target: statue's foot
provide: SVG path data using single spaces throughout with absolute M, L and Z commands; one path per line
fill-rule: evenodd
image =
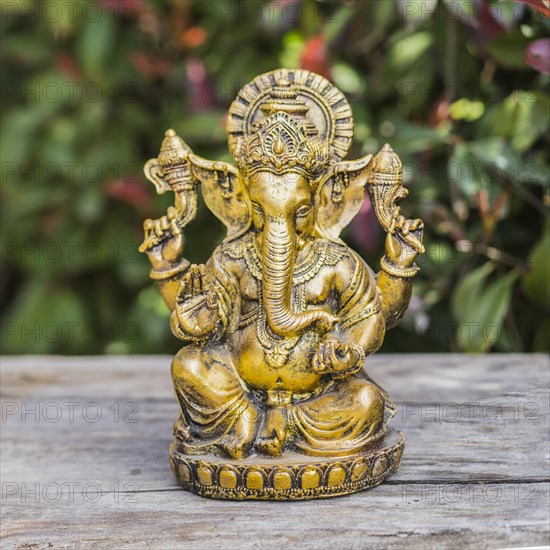
M 256 448 L 260 453 L 276 457 L 282 456 L 282 447 L 283 441 L 279 437 L 275 436 L 270 437 L 265 435 L 260 437 L 256 443 Z
M 249 406 L 237 419 L 230 430 L 220 441 L 217 446 L 231 458 L 239 459 L 247 457 L 250 453 L 254 444 L 257 432 L 257 413 L 253 407 Z
M 258 452 L 272 456 L 281 456 L 288 429 L 286 414 L 283 408 L 268 408 L 255 446 Z
M 180 413 L 177 419 L 173 425 L 173 431 L 174 435 L 178 440 L 183 441 L 188 441 L 190 438 L 190 430 L 188 425 Z

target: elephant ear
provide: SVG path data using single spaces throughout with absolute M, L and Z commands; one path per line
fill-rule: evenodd
M 341 232 L 351 221 L 360 210 L 365 196 L 365 188 L 368 176 L 369 166 L 372 158 L 371 154 L 354 161 L 343 161 L 334 165 L 330 173 L 320 184 L 316 198 L 316 206 L 317 210 L 316 225 L 317 232 L 322 236 L 334 241 L 338 241 Z
M 211 211 L 227 228 L 227 235 L 226 240 L 236 238 L 248 230 L 251 221 L 250 204 L 248 195 L 236 168 L 228 163 L 211 161 L 190 153 L 189 158 L 192 174 L 201 184 L 203 198 L 207 206 Z
M 147 161 L 144 166 L 144 172 L 148 180 L 153 183 L 158 194 L 163 194 L 171 189 L 170 185 L 164 180 L 164 176 L 158 160 L 157 158 L 152 158 Z

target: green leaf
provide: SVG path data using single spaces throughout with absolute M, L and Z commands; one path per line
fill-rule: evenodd
M 465 275 L 456 287 L 452 295 L 451 302 L 451 309 L 455 319 L 461 319 L 467 316 L 468 312 L 474 308 L 476 302 L 480 299 L 482 287 L 485 280 L 494 269 L 495 265 L 489 262 L 482 266 L 469 272 L 467 275 Z
M 524 60 L 524 53 L 531 40 L 523 35 L 519 30 L 514 32 L 504 33 L 497 36 L 487 43 L 487 48 L 489 52 L 498 63 L 507 67 L 519 69 L 530 69 Z
M 514 101 L 516 105 L 514 123 L 514 131 L 511 137 L 512 146 L 519 152 L 527 151 L 539 137 L 547 131 L 550 123 L 550 96 L 542 92 L 533 92 L 520 90 L 511 95 L 506 101 Z
M 357 72 L 350 66 L 344 63 L 335 63 L 332 69 L 332 73 L 335 84 L 343 91 L 346 93 L 355 94 L 365 92 L 365 82 Z
M 100 79 L 104 76 L 107 63 L 112 52 L 116 35 L 116 30 L 114 18 L 108 12 L 104 11 L 101 17 L 96 21 L 86 23 L 81 32 L 80 40 L 78 50 L 82 66 L 87 77 L 95 79 Z
M 328 43 L 332 42 L 340 33 L 354 14 L 354 10 L 347 6 L 342 6 L 324 22 L 323 29 L 324 35 Z
M 470 122 L 479 119 L 484 114 L 485 108 L 484 104 L 480 101 L 471 101 L 465 98 L 461 98 L 450 105 L 449 111 L 452 119 L 457 120 L 465 120 Z
M 480 164 L 472 153 L 469 143 L 458 143 L 455 147 L 452 155 L 447 166 L 447 172 L 448 180 L 456 184 L 458 188 L 465 196 L 470 197 L 474 195 L 486 186 L 486 182 Z
M 468 147 L 472 154 L 475 161 L 482 165 L 484 174 L 489 175 L 492 182 L 495 178 L 499 183 L 504 174 L 511 181 L 517 184 L 537 183 L 543 185 L 548 185 L 548 166 L 534 157 L 525 160 L 518 155 L 509 145 L 504 139 L 496 138 L 488 138 L 469 143 Z
M 393 22 L 396 17 L 397 11 L 395 8 L 395 5 L 390 2 L 374 2 L 368 5 L 368 9 L 372 11 L 375 24 L 376 28 L 382 29 L 386 28 Z
M 395 150 L 401 155 L 405 155 L 408 153 L 419 153 L 431 149 L 435 149 L 444 143 L 445 137 L 445 133 L 427 126 L 414 124 L 402 118 L 393 116 L 388 113 L 387 119 L 395 128 L 395 135 L 391 137 L 391 143 Z M 386 117 L 380 117 L 383 122 Z M 382 136 L 386 138 L 389 136 Z
M 502 324 L 510 306 L 510 301 L 514 283 L 518 276 L 517 271 L 512 271 L 505 275 L 486 285 L 484 283 L 489 274 L 493 269 L 493 265 L 486 264 L 464 277 L 457 287 L 452 297 L 452 309 L 455 320 L 459 323 L 458 342 L 461 350 L 468 352 L 486 352 L 497 342 L 503 333 Z
M 87 317 L 82 304 L 82 297 L 69 288 L 53 288 L 46 278 L 36 278 L 26 285 L 11 308 L 7 316 L 6 329 L 8 329 L 5 345 L 5 353 L 53 353 L 62 349 L 67 346 L 73 350 L 83 351 L 84 339 L 86 335 Z
M 447 165 L 447 177 L 449 182 L 454 183 L 465 197 L 472 197 L 481 190 L 488 190 L 490 198 L 493 198 L 501 192 L 503 179 L 518 186 L 533 183 L 541 185 L 548 185 L 548 166 L 537 158 L 532 156 L 527 160 L 520 157 L 503 138 L 491 137 L 471 142 L 459 143 L 454 147 L 453 153 Z
M 100 183 L 88 183 L 80 190 L 74 206 L 74 211 L 79 220 L 88 224 L 99 221 L 105 209 L 106 198 L 99 184 Z
M 526 295 L 536 304 L 544 307 L 550 309 L 550 222 L 548 222 L 543 235 L 539 242 L 534 246 L 529 255 L 529 261 L 530 271 L 522 277 L 522 288 Z
M 480 130 L 485 135 L 489 134 L 509 139 L 513 148 L 520 153 L 527 151 L 547 130 L 550 123 L 550 96 L 542 91 L 516 90 L 511 94 L 499 105 L 488 112 L 487 116 L 483 118 Z
M 386 63 L 391 67 L 393 71 L 402 72 L 409 68 L 411 64 L 425 54 L 432 45 L 434 40 L 432 34 L 426 31 L 420 31 L 397 40 L 390 50 Z
M 281 65 L 290 69 L 297 68 L 300 66 L 300 61 L 305 45 L 305 38 L 299 31 L 293 30 L 285 34 L 282 40 L 282 50 L 280 54 L 280 59 Z

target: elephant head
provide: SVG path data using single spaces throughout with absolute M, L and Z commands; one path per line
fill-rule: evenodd
M 248 189 L 252 211 L 252 223 L 261 246 L 262 274 L 262 297 L 267 321 L 272 331 L 281 336 L 294 336 L 315 323 L 321 330 L 327 331 L 337 322 L 337 318 L 326 311 L 319 309 L 302 312 L 294 311 L 291 299 L 292 277 L 297 252 L 313 234 L 315 221 L 314 197 L 309 183 L 304 175 L 290 170 L 277 175 L 267 171 L 258 171 L 248 179 Z
M 294 263 L 299 250 L 310 240 L 319 237 L 337 240 L 341 230 L 356 214 L 362 203 L 370 155 L 357 161 L 335 163 L 329 144 L 311 136 L 304 125 L 286 113 L 278 112 L 266 118 L 249 140 L 241 144 L 236 155 L 237 167 L 224 163 L 214 163 L 190 154 L 191 171 L 201 183 L 206 205 L 227 225 L 229 241 L 250 230 L 254 232 L 261 252 L 262 270 L 262 299 L 267 321 L 272 331 L 279 336 L 291 336 L 299 334 L 308 327 L 315 326 L 321 331 L 327 331 L 339 320 L 327 311 L 318 308 L 297 313 L 292 306 L 291 295 Z

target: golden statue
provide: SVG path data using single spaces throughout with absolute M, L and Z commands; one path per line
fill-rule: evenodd
M 353 161 L 343 161 L 353 136 L 352 112 L 345 96 L 323 77 L 304 70 L 278 70 L 259 76 L 241 90 L 229 110 L 227 125 L 229 149 L 237 164 L 210 161 L 197 156 L 173 130 L 167 130 L 158 158 L 147 161 L 144 171 L 160 193 L 173 190 L 176 202 L 161 219 L 144 221 L 145 240 L 140 249 L 148 254 L 153 267 L 151 277 L 156 280 L 171 314 L 171 329 L 185 344 L 172 361 L 172 377 L 181 413 L 174 426 L 175 441 L 170 448 L 171 467 L 182 487 L 205 496 L 232 499 L 303 499 L 352 493 L 380 483 L 398 468 L 404 445 L 403 435 L 386 429 L 396 409 L 387 395 L 363 370 L 365 359 L 379 349 L 387 329 L 396 325 L 409 304 L 415 257 L 422 252 L 422 221 L 404 219 L 396 202 L 408 193 L 402 185 L 402 163 L 388 144 L 378 154 Z M 338 237 L 363 204 L 365 188 L 388 239 L 378 275 Z M 182 256 L 184 245 L 183 229 L 196 215 L 199 186 L 206 205 L 227 227 L 227 236 L 204 265 L 192 265 Z

